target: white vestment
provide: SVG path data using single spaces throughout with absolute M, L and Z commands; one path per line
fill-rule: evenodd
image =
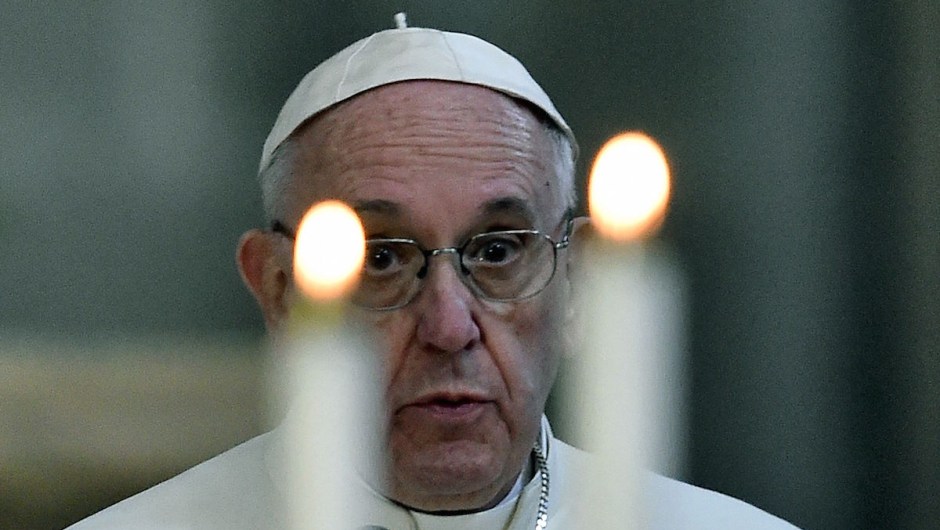
M 246 442 L 181 474 L 113 506 L 72 526 L 68 530 L 288 530 L 283 508 L 285 493 L 279 429 Z M 794 526 L 740 500 L 650 473 L 647 487 L 650 530 L 795 530 Z M 355 522 L 349 530 L 370 529 L 409 530 L 527 530 L 535 528 L 541 481 L 536 471 L 516 499 L 510 499 L 487 511 L 459 516 L 438 516 L 412 512 L 387 500 L 363 484 L 363 505 L 355 508 Z M 570 530 L 579 528 L 575 516 L 580 497 L 574 476 L 583 471 L 591 457 L 553 437 L 547 421 L 543 420 L 543 436 L 549 472 L 548 530 Z

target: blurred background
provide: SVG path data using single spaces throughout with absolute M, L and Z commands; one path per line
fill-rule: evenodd
M 0 529 L 58 529 L 266 429 L 262 321 L 234 266 L 234 247 L 241 232 L 262 222 L 255 174 L 261 146 L 283 100 L 305 72 L 340 48 L 376 30 L 392 27 L 392 14 L 405 9 L 411 24 L 474 33 L 515 54 L 542 84 L 581 139 L 580 179 L 603 141 L 622 130 L 640 129 L 660 140 L 673 165 L 674 197 L 661 239 L 683 273 L 686 438 L 676 476 L 748 501 L 808 529 L 940 529 L 940 127 L 940 6 L 933 0 L 858 3 L 845 0 L 654 2 L 533 0 L 292 2 L 156 1 L 37 2 L 1 0 L 0 19 Z

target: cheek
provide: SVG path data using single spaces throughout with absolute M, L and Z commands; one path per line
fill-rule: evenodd
M 540 297 L 536 300 L 505 307 L 491 313 L 490 322 L 491 333 L 485 335 L 486 344 L 500 373 L 510 397 L 517 408 L 541 407 L 552 385 L 560 356 L 559 342 L 556 338 L 556 312 L 552 307 L 551 297 Z
M 372 337 L 371 344 L 376 355 L 386 388 L 392 388 L 403 367 L 406 353 L 414 335 L 414 324 L 404 311 L 381 312 L 363 311 L 360 315 L 360 321 L 365 329 L 369 331 Z
M 552 289 L 546 291 L 532 319 L 531 328 L 526 330 L 530 335 L 535 352 L 539 376 L 541 381 L 540 390 L 540 397 L 543 401 L 542 406 L 555 380 L 564 351 L 564 316 L 566 309 L 564 297 L 559 289 Z

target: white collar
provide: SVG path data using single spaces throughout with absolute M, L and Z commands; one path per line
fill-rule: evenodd
M 434 515 L 408 510 L 390 501 L 376 491 L 359 476 L 354 473 L 352 478 L 361 485 L 357 492 L 361 495 L 356 502 L 360 507 L 355 516 L 357 526 L 352 528 L 379 524 L 379 528 L 426 530 L 451 529 L 472 530 L 488 530 L 503 528 L 512 520 L 518 504 L 529 502 L 519 497 L 537 499 L 539 486 L 531 457 L 527 461 L 525 468 L 508 494 L 497 506 L 485 511 L 462 515 Z M 282 493 L 287 494 L 285 477 L 286 451 L 283 424 L 276 428 L 265 452 L 265 466 L 274 484 Z M 547 419 L 543 414 L 539 436 L 547 459 L 551 456 L 552 432 Z

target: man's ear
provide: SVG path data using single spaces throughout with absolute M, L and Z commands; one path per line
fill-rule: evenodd
M 256 229 L 253 229 L 242 235 L 237 247 L 236 258 L 239 270 L 244 282 L 255 298 L 262 312 L 268 332 L 275 331 L 288 313 L 287 295 L 290 271 L 283 255 L 284 250 L 279 250 L 281 236 Z
M 585 257 L 585 253 L 586 243 L 591 237 L 592 230 L 591 225 L 591 219 L 587 217 L 575 217 L 571 222 L 571 244 L 569 242 L 567 256 L 568 276 L 573 283 L 580 284 L 581 280 L 580 276 L 583 269 L 581 265 Z
M 582 264 L 585 256 L 586 241 L 590 239 L 591 227 L 590 219 L 586 217 L 578 217 L 573 219 L 569 247 L 566 253 L 567 279 L 569 293 L 564 325 L 568 331 L 565 335 L 567 343 L 565 351 L 571 354 L 579 348 L 583 338 L 583 321 L 578 318 L 578 310 L 585 302 L 581 299 L 583 286 L 583 268 Z

